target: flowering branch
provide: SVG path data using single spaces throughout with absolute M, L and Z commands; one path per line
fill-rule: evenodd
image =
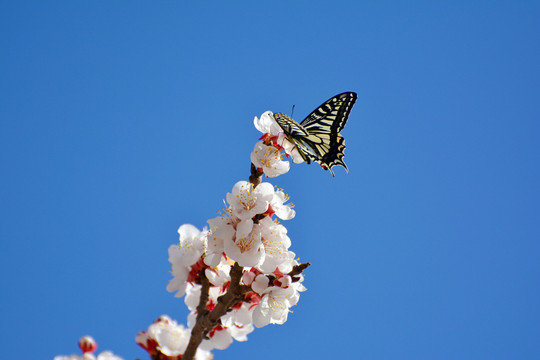
M 223 295 L 218 298 L 218 302 L 214 309 L 210 312 L 205 309 L 208 301 L 209 281 L 202 271 L 200 277 L 202 286 L 200 298 L 197 308 L 197 321 L 191 332 L 190 340 L 186 350 L 182 358 L 184 360 L 192 360 L 196 353 L 198 347 L 210 330 L 219 324 L 220 318 L 232 309 L 233 305 L 241 300 L 247 292 L 253 291 L 251 287 L 246 285 L 241 285 L 240 281 L 243 273 L 243 269 L 236 261 L 231 269 L 229 274 L 231 279 L 228 291 Z M 249 178 L 250 182 L 254 188 L 261 183 L 264 172 L 251 163 L 251 174 Z M 293 281 L 298 281 L 300 278 L 294 275 L 300 275 L 304 269 L 308 267 L 310 263 L 295 265 L 288 275 L 292 277 Z M 258 214 L 253 217 L 253 222 L 257 223 L 268 215 L 262 214 Z M 269 278 L 271 281 L 275 278 L 271 276 Z
M 219 217 L 208 220 L 209 229 L 205 227 L 202 231 L 189 223 L 178 227 L 179 243 L 169 247 L 169 260 L 172 266 L 172 278 L 166 288 L 177 297 L 185 297 L 185 302 L 191 312 L 188 316 L 187 328 L 165 315 L 158 318 L 148 329 L 137 334 L 136 342 L 145 349 L 153 360 L 209 360 L 213 358 L 210 349 L 226 349 L 234 340 L 245 341 L 255 327 L 285 323 L 292 307 L 299 301 L 300 293 L 307 289 L 302 285 L 304 271 L 311 263 L 299 263 L 294 252 L 290 251 L 291 241 L 287 234 L 287 230 L 276 218 L 287 220 L 294 218 L 296 213 L 286 194 L 269 183 L 263 181 L 263 176 L 273 178 L 289 171 L 290 163 L 282 159 L 282 151 L 295 162 L 303 161 L 293 144 L 289 143 L 269 111 L 254 120 L 255 127 L 263 133 L 262 140 L 256 144 L 252 153 L 249 181 L 238 181 L 226 196 L 227 202 Z M 122 360 L 119 358 L 102 358 L 98 356 L 97 360 Z M 62 357 L 56 360 L 69 359 Z
M 202 289 L 199 304 L 197 308 L 198 310 L 197 322 L 192 330 L 189 344 L 182 358 L 184 360 L 192 360 L 200 344 L 209 331 L 217 325 L 221 317 L 226 314 L 226 312 L 230 310 L 233 304 L 241 299 L 242 291 L 241 293 L 240 279 L 242 275 L 242 267 L 235 263 L 230 272 L 231 280 L 231 284 L 226 294 L 219 297 L 216 307 L 210 312 L 206 311 L 206 306 L 208 299 L 208 293 L 209 287 Z

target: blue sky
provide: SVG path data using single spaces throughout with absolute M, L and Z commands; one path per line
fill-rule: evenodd
M 0 3 L 0 154 L 2 169 L 0 180 L 0 272 L 1 276 L 0 321 L 2 353 L 5 358 L 40 359 L 77 352 L 76 341 L 83 334 L 93 334 L 102 349 L 110 349 L 127 359 L 148 358 L 134 343 L 135 334 L 164 313 L 184 323 L 188 311 L 183 302 L 165 290 L 170 275 L 166 249 L 177 240 L 177 226 L 187 222 L 202 228 L 217 212 L 234 183 L 249 177 L 250 153 L 259 136 L 251 120 L 267 110 L 289 113 L 293 104 L 298 121 L 331 96 L 346 91 L 358 92 L 358 100 L 343 134 L 347 144 L 345 161 L 351 173 L 335 167 L 335 178 L 315 165 L 294 165 L 289 173 L 271 182 L 285 190 L 296 205 L 297 217 L 285 224 L 300 260 L 312 262 L 304 281 L 308 289 L 284 326 L 268 326 L 249 335 L 249 341 L 215 353 L 215 359 L 256 358 L 461 359 L 540 359 L 540 260 L 540 146 L 540 48 L 538 44 L 540 8 L 539 2 L 382 2 L 207 2 L 203 5 L 177 1 L 142 2 L 4 1 Z

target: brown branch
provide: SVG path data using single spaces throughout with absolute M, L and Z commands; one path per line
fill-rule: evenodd
M 200 272 L 200 279 L 202 287 L 198 306 L 197 307 L 197 318 L 196 323 L 192 330 L 189 343 L 187 348 L 182 358 L 183 359 L 188 359 L 190 360 L 194 358 L 197 349 L 206 334 L 202 325 L 201 319 L 207 316 L 208 312 L 206 308 L 207 303 L 209 298 L 209 293 L 210 283 L 205 273 L 204 267 Z
M 304 263 L 297 265 L 294 266 L 292 270 L 287 274 L 292 277 L 293 277 L 301 274 L 303 271 L 304 270 L 312 264 L 308 262 L 309 263 Z
M 240 300 L 242 299 L 243 295 L 243 289 L 240 285 L 240 280 L 242 276 L 243 272 L 243 267 L 235 262 L 230 272 L 231 281 L 230 286 L 227 292 L 223 295 L 218 298 L 218 302 L 213 310 L 209 313 L 208 318 L 215 326 L 218 322 L 221 316 L 225 315 L 230 308 Z
M 262 169 L 257 168 L 252 162 L 251 167 L 251 174 L 249 178 L 250 183 L 254 185 L 253 186 L 254 188 L 260 184 L 262 180 L 262 176 L 264 173 L 262 170 Z
M 228 291 L 224 295 L 220 296 L 214 309 L 209 313 L 206 309 L 206 302 L 202 306 L 204 293 L 201 291 L 201 300 L 197 308 L 198 312 L 196 323 L 192 330 L 190 340 L 187 348 L 181 360 L 192 360 L 198 347 L 206 335 L 220 322 L 220 318 L 228 312 L 232 306 L 242 299 L 244 294 L 250 290 L 250 288 L 239 284 L 243 273 L 243 268 L 236 262 L 231 269 L 230 273 L 231 281 Z M 206 301 L 208 300 L 208 291 L 206 291 Z M 206 276 L 204 277 L 208 283 Z
M 243 268 L 236 262 L 230 270 L 231 283 L 228 290 L 224 295 L 220 296 L 214 309 L 210 312 L 206 309 L 206 304 L 208 300 L 208 291 L 210 284 L 204 273 L 204 270 L 201 271 L 201 281 L 202 285 L 200 302 L 197 307 L 198 314 L 196 323 L 192 330 L 190 340 L 187 348 L 181 360 L 193 360 L 198 347 L 207 334 L 220 322 L 221 317 L 231 310 L 232 306 L 243 299 L 244 295 L 250 291 L 252 291 L 250 286 L 241 285 L 240 281 L 243 274 Z M 303 263 L 295 266 L 288 274 L 292 277 L 294 282 L 299 280 L 298 276 L 308 267 L 312 264 L 308 263 Z
M 200 279 L 202 287 L 198 306 L 197 307 L 197 320 L 208 313 L 206 306 L 208 302 L 209 297 L 209 293 L 210 283 L 205 273 L 205 269 L 203 268 L 200 272 Z
M 291 276 L 292 282 L 296 282 L 300 280 L 300 277 L 297 275 L 300 275 L 303 271 L 304 270 L 312 264 L 310 263 L 302 263 L 304 264 L 295 265 L 292 270 L 289 273 L 285 274 Z M 274 280 L 277 278 L 273 275 L 267 275 L 270 284 L 273 284 Z
M 263 218 L 267 216 L 268 215 L 262 214 L 259 214 L 255 215 L 252 219 L 254 224 L 258 224 L 260 220 L 264 219 Z

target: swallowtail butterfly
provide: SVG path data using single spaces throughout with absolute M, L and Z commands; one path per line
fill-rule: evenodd
M 309 164 L 312 160 L 320 164 L 323 169 L 328 170 L 334 175 L 332 168 L 337 165 L 342 166 L 348 173 L 348 168 L 343 161 L 345 145 L 345 140 L 339 133 L 344 127 L 348 119 L 351 110 L 357 98 L 357 94 L 353 92 L 346 92 L 333 97 L 322 104 L 300 123 L 298 123 L 288 116 L 281 113 L 275 113 L 274 118 L 287 137 L 296 147 L 305 162 Z

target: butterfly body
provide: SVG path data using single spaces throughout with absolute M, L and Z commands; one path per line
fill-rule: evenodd
M 321 105 L 300 123 L 297 122 L 286 115 L 279 113 L 274 114 L 274 118 L 287 137 L 296 147 L 305 162 L 309 164 L 312 160 L 320 164 L 325 170 L 329 170 L 334 175 L 331 167 L 338 166 L 342 166 L 348 171 L 346 164 L 343 161 L 345 145 L 345 141 L 339 132 L 344 128 L 351 110 L 357 98 L 356 93 L 350 92 L 345 92 L 330 99 Z

